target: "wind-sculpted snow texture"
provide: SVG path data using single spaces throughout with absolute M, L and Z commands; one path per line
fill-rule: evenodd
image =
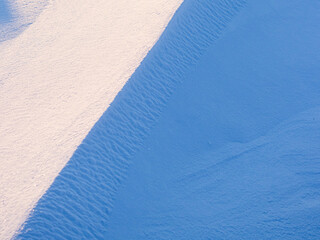
M 12 0 L 9 5 L 15 5 L 21 14 L 22 20 L 36 17 L 35 21 L 14 38 L 0 43 L 0 203 L 0 240 L 11 239 L 27 218 L 39 200 L 48 189 L 91 129 L 103 114 L 162 34 L 175 12 L 184 0 L 97 0 L 93 1 L 83 0 L 50 0 L 43 11 L 36 18 L 38 7 L 47 0 Z
M 0 43 L 13 38 L 17 36 L 22 33 L 25 29 L 33 23 L 38 16 L 44 9 L 48 2 L 48 0 L 0 0 Z
M 320 81 L 319 14 L 320 2 L 315 0 L 303 1 L 265 1 L 187 0 L 182 5 L 158 42 L 111 105 L 86 138 L 48 191 L 41 199 L 17 239 L 118 239 L 317 239 L 320 235 L 320 148 Z

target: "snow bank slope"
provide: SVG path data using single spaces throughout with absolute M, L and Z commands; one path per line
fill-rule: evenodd
M 116 1 L 108 0 L 87 1 L 83 0 L 57 0 L 49 2 L 46 8 L 32 25 L 16 38 L 0 45 L 1 58 L 0 63 L 0 159 L 1 163 L 0 174 L 0 239 L 9 239 L 23 222 L 29 212 L 40 197 L 46 190 L 91 128 L 108 106 L 158 38 L 182 0 L 140 0 L 132 1 L 120 0 Z

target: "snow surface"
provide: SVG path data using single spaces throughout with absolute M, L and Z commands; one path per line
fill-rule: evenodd
M 214 0 L 185 0 L 159 40 L 108 109 L 93 128 L 47 192 L 39 202 L 17 238 L 22 239 L 78 239 L 158 240 L 162 239 L 233 240 L 277 239 L 282 240 L 318 240 L 320 235 L 320 115 L 320 27 L 320 2 L 316 0 Z
M 9 239 L 24 221 L 36 202 L 47 189 L 92 127 L 106 109 L 157 40 L 180 4 L 183 0 L 137 0 L 133 1 L 121 0 L 99 0 L 95 1 L 77 0 L 64 0 L 38 1 L 20 0 L 11 2 L 12 19 L 0 27 L 0 41 L 7 40 L 0 44 L 0 155 L 1 166 L 0 171 L 0 239 Z
M 10 20 L 11 16 L 7 2 L 4 0 L 0 0 L 0 24 L 2 24 L 8 22 Z
M 47 4 L 48 0 L 0 0 L 0 16 L 0 42 L 2 42 L 15 37 L 24 31 L 29 25 L 33 23 L 38 16 L 43 10 Z

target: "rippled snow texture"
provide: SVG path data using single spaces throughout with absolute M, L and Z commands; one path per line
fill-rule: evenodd
M 222 239 L 282 239 L 318 239 L 320 232 L 320 196 L 319 192 L 320 154 L 320 91 L 320 51 L 319 42 L 320 2 L 315 0 L 301 1 L 297 0 L 279 1 L 185 0 L 159 41 L 109 108 L 95 126 L 50 188 L 40 201 L 17 239 L 41 239 L 44 235 L 49 239 Z

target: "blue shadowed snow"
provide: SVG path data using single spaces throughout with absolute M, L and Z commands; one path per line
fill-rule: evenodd
M 95 126 L 50 188 L 40 201 L 17 239 L 149 239 L 282 239 L 318 239 L 320 235 L 320 45 L 319 13 L 320 2 L 316 0 L 264 1 L 186 0 L 178 11 L 160 39 L 112 104 Z
M 10 7 L 9 1 L 5 0 L 0 0 L 0 43 L 12 39 L 16 37 L 20 34 L 32 24 L 43 10 L 48 3 L 48 1 L 39 1 L 19 3 L 19 6 L 27 10 L 23 15 L 20 11 L 17 12 L 15 8 Z
M 8 7 L 7 0 L 0 0 L 0 24 L 10 21 L 11 17 L 11 15 Z

